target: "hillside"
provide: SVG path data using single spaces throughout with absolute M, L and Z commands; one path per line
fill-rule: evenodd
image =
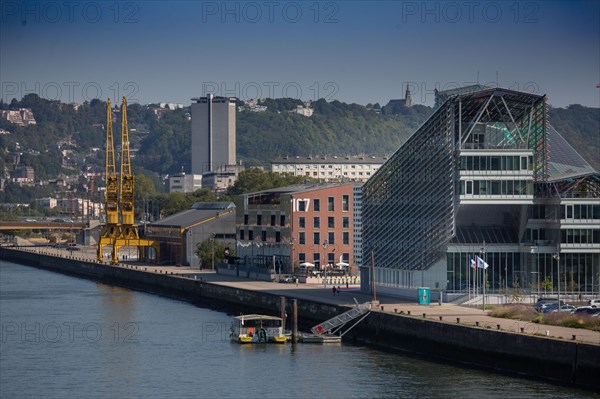
M 571 105 L 566 108 L 554 108 L 549 110 L 549 121 L 556 129 L 588 162 L 596 171 L 600 171 L 600 108 L 591 108 L 576 104 Z
M 299 103 L 295 99 L 269 99 L 261 102 L 269 108 L 264 112 L 243 111 L 237 113 L 238 157 L 247 165 L 268 166 L 268 161 L 278 156 L 293 155 L 383 155 L 392 153 L 431 115 L 432 109 L 418 104 L 410 108 L 393 106 L 376 107 L 381 113 L 361 105 L 321 100 L 311 103 L 315 113 L 310 117 L 290 112 Z M 20 101 L 13 100 L 10 105 L 0 101 L 0 109 L 31 108 L 38 124 L 22 128 L 0 119 L 0 128 L 11 132 L 0 136 L 0 147 L 3 151 L 0 160 L 0 166 L 6 173 L 14 169 L 14 153 L 20 153 L 20 163 L 35 167 L 36 179 L 56 178 L 59 174 L 76 175 L 84 171 L 104 171 L 104 126 L 106 122 L 106 103 L 100 100 L 93 100 L 80 106 L 78 110 L 69 105 L 42 99 L 30 93 Z M 173 174 L 183 170 L 189 171 L 191 165 L 189 108 L 165 112 L 158 119 L 153 107 L 130 103 L 128 110 L 131 144 L 135 154 L 134 168 L 148 171 L 147 175 Z M 549 120 L 596 170 L 600 170 L 600 109 L 572 105 L 566 108 L 557 108 L 549 110 Z M 117 108 L 113 114 L 113 126 L 117 144 L 120 133 L 120 120 Z

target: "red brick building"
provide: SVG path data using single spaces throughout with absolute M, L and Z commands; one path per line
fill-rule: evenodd
M 288 273 L 297 270 L 302 263 L 310 263 L 320 270 L 326 263 L 333 267 L 343 263 L 353 266 L 353 205 L 352 190 L 356 182 L 351 183 L 336 183 L 301 185 L 279 188 L 243 195 L 237 198 L 236 231 L 238 239 L 237 254 L 244 262 L 262 268 L 275 268 L 276 272 Z

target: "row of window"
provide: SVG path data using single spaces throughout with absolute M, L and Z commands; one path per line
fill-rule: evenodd
M 248 230 L 247 233 L 247 238 L 249 241 L 253 241 L 255 239 L 253 230 Z M 268 241 L 267 240 L 267 231 L 261 231 L 260 240 L 264 242 Z M 275 233 L 275 242 L 280 243 L 281 241 L 281 232 L 277 231 Z M 240 230 L 239 236 L 240 240 L 246 240 L 246 231 L 244 230 Z
M 584 204 L 568 204 L 561 206 L 561 219 L 600 219 L 600 205 Z
M 335 197 L 328 197 L 327 202 L 327 211 L 331 212 L 335 212 Z M 349 211 L 349 195 L 342 195 L 342 211 Z M 308 201 L 304 201 L 300 200 L 298 203 L 298 212 L 306 212 L 308 208 Z M 320 212 L 321 209 L 320 204 L 320 199 L 314 198 L 316 199 L 312 199 L 313 207 L 314 212 Z
M 327 232 L 327 245 L 336 245 L 336 236 L 334 232 Z M 342 232 L 342 245 L 350 245 L 350 232 Z M 298 236 L 298 245 L 306 245 L 307 241 L 305 232 L 300 232 Z M 321 233 L 316 231 L 313 235 L 313 245 L 321 245 Z M 252 241 L 255 239 L 254 232 L 253 230 L 247 230 L 247 240 Z M 267 239 L 267 231 L 261 231 L 260 240 L 266 243 Z M 246 240 L 246 230 L 240 230 L 239 235 L 239 240 Z M 281 232 L 277 231 L 275 233 L 275 242 L 281 242 Z
M 600 244 L 600 229 L 562 229 L 561 232 L 561 243 L 568 244 Z
M 533 195 L 533 181 L 529 180 L 460 180 L 460 195 Z
M 363 176 L 363 172 L 350 172 L 351 177 L 352 176 Z M 328 172 L 327 171 L 327 176 L 338 176 L 333 173 L 335 172 Z M 364 172 L 365 177 L 366 176 L 370 176 L 372 172 Z M 312 172 L 312 176 L 318 176 L 318 172 Z M 311 172 L 305 172 L 306 177 L 307 176 L 311 176 Z M 326 172 L 321 172 L 320 175 L 322 176 L 326 176 Z M 347 172 L 343 172 L 344 177 L 349 175 L 349 173 Z
M 327 218 L 327 227 L 332 229 L 335 228 L 335 217 L 331 216 Z M 299 217 L 298 221 L 299 227 L 302 229 L 306 228 L 306 217 Z M 321 218 L 317 216 L 313 218 L 313 228 L 320 228 L 321 224 L 320 222 Z M 349 228 L 349 217 L 342 217 L 342 228 Z
M 307 241 L 305 232 L 298 232 L 298 245 L 306 245 Z M 315 245 L 321 245 L 321 232 L 313 232 L 313 238 L 312 243 Z M 333 245 L 336 243 L 335 234 L 334 232 L 328 232 L 327 235 L 327 241 L 326 239 L 328 245 Z M 349 245 L 350 241 L 350 232 L 342 232 L 342 245 Z
M 338 261 L 334 252 L 329 252 L 331 253 L 327 253 L 327 264 L 335 265 Z M 318 267 L 320 267 L 321 259 L 321 253 L 315 252 L 310 262 L 314 264 Z M 300 252 L 298 255 L 299 264 L 300 263 L 308 262 L 307 261 L 306 253 Z M 349 263 L 349 253 L 342 253 L 342 262 Z M 339 253 L 338 256 L 339 258 Z
M 303 169 L 356 169 L 363 169 L 368 170 L 372 169 L 376 169 L 381 165 L 377 165 L 349 164 L 351 165 L 344 164 L 335 166 L 331 164 L 327 165 L 323 165 L 315 164 L 309 165 L 303 164 L 305 165 L 274 165 L 274 170 L 288 170 L 292 171 L 298 169 L 302 170 Z
M 460 169 L 466 171 L 508 171 L 533 170 L 533 156 L 460 156 Z
M 257 214 L 256 217 L 256 225 L 261 226 L 259 225 L 263 225 L 263 215 L 261 214 Z M 279 226 L 284 227 L 286 222 L 286 216 L 284 215 L 280 215 L 279 219 Z M 276 215 L 270 215 L 270 225 L 272 226 L 276 226 L 276 222 L 277 218 Z M 247 225 L 249 224 L 249 215 L 245 213 L 244 218 L 244 224 Z

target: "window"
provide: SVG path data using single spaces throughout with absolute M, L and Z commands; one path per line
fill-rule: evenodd
M 249 216 L 250 215 L 246 214 L 244 216 L 244 225 L 248 225 L 249 223 Z
M 350 257 L 349 253 L 343 253 L 342 256 L 342 261 L 346 263 L 349 263 Z
M 335 218 L 330 216 L 329 218 L 328 216 L 328 228 L 332 229 L 335 228 Z
M 342 198 L 342 211 L 346 211 L 345 212 L 349 211 L 349 196 L 347 195 L 343 195 Z
M 468 180 L 467 182 L 466 180 L 466 195 L 472 195 L 473 193 L 473 182 L 472 180 Z
M 298 254 L 299 258 L 299 263 L 305 263 L 306 261 L 306 254 L 304 253 L 300 253 Z
M 522 156 L 521 159 L 521 170 L 528 170 L 528 157 L 524 156 Z
M 240 230 L 240 240 L 244 240 L 245 232 L 244 230 Z
M 313 244 L 318 245 L 320 245 L 320 233 L 318 232 L 314 232 L 313 235 Z
M 257 225 L 260 225 L 258 226 L 262 225 L 262 216 L 261 214 L 257 214 Z
M 261 240 L 263 241 L 267 241 L 267 232 L 265 231 L 261 231 Z
M 271 226 L 275 226 L 276 216 L 277 215 L 269 215 L 271 216 L 270 219 L 270 224 Z
M 279 243 L 280 241 L 281 243 L 281 233 L 280 231 L 276 231 L 275 234 L 275 241 Z
M 299 217 L 298 221 L 299 227 L 300 228 L 305 228 L 305 217 Z
M 573 217 L 573 205 L 566 205 L 566 209 L 567 219 L 572 219 Z
M 349 228 L 349 217 L 343 217 L 342 222 L 342 227 L 345 228 Z
M 320 217 L 313 217 L 313 228 L 320 228 Z
M 349 245 L 349 232 L 343 232 L 343 242 L 341 242 L 345 245 Z
M 334 197 L 328 197 L 328 210 L 329 212 L 333 212 L 335 210 L 335 206 Z
M 320 211 L 320 199 L 314 199 L 313 202 L 314 211 L 316 212 Z
M 330 245 L 334 245 L 335 243 L 335 233 L 333 232 L 329 232 L 328 235 L 328 244 Z
M 306 212 L 306 201 L 298 201 L 298 212 Z
M 305 245 L 306 243 L 306 233 L 304 232 L 300 232 L 298 237 L 299 241 L 299 245 Z
M 320 268 L 320 254 L 318 251 L 317 253 L 313 253 L 313 265 L 314 263 L 317 268 Z
M 254 237 L 253 230 L 249 230 L 248 233 L 248 240 L 253 241 L 254 239 Z
M 280 226 L 283 227 L 285 226 L 286 222 L 286 215 L 280 215 Z

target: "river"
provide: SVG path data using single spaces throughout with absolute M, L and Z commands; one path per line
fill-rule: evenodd
M 229 315 L 183 302 L 1 261 L 0 266 L 0 398 L 63 398 L 67 397 L 110 398 L 382 398 L 424 397 L 431 398 L 492 398 L 496 397 L 541 398 L 575 398 L 598 397 L 588 392 L 541 382 L 429 361 L 417 357 L 385 352 L 354 345 L 241 345 L 230 343 L 227 337 L 231 319 Z

